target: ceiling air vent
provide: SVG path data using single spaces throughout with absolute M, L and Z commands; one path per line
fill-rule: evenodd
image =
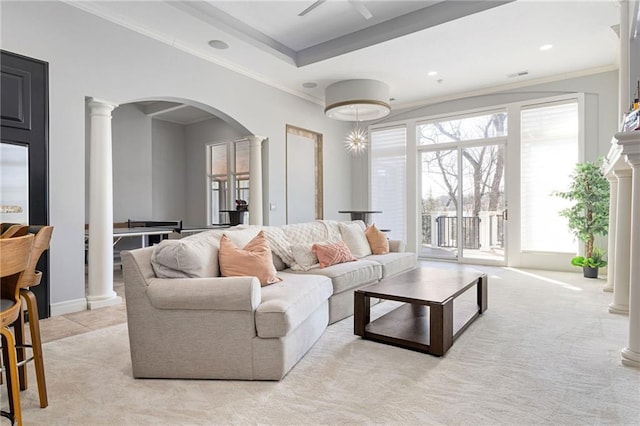
M 529 72 L 525 70 L 526 71 L 522 71 L 514 73 L 507 75 L 508 78 L 512 78 L 525 76 L 529 74 Z

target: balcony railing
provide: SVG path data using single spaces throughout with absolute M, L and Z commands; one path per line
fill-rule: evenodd
M 462 247 L 465 249 L 476 249 L 494 247 L 504 248 L 504 220 L 503 215 L 496 212 L 481 212 L 481 216 L 469 217 L 463 217 L 462 230 L 463 230 Z M 457 217 L 442 215 L 434 216 L 430 214 L 422 214 L 422 244 L 446 248 L 455 248 L 459 246 L 457 235 Z

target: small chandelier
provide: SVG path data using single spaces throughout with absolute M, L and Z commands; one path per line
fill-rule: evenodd
M 367 146 L 368 142 L 368 135 L 366 129 L 361 127 L 358 119 L 357 106 L 356 108 L 356 123 L 354 127 L 351 131 L 347 136 L 345 140 L 345 145 L 349 153 L 356 155 L 358 155 L 364 152 Z
M 330 118 L 345 121 L 355 121 L 355 125 L 351 132 L 346 136 L 345 144 L 349 152 L 353 154 L 360 154 L 366 149 L 368 136 L 366 131 L 360 124 L 360 120 L 372 120 L 384 117 L 390 113 L 389 94 L 389 87 L 384 83 L 376 80 L 362 79 L 356 79 L 336 82 L 326 88 L 325 97 L 326 104 L 325 115 Z

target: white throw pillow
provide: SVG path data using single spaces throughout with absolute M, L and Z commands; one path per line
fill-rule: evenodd
M 199 233 L 182 239 L 172 240 L 174 239 L 163 240 L 155 247 L 151 259 L 151 263 L 157 278 L 181 278 L 214 277 L 219 276 L 218 254 L 219 242 L 222 232 L 217 230 Z
M 308 271 L 308 270 L 319 267 L 319 263 L 318 259 L 316 255 L 312 250 L 312 244 L 293 244 L 291 247 L 291 252 L 295 261 L 294 265 L 291 265 L 291 269 L 296 270 Z
M 233 227 L 229 229 L 224 231 L 227 236 L 236 247 L 242 248 L 248 244 L 251 240 L 257 236 L 261 229 L 261 226 L 250 226 L 241 228 L 237 227 Z
M 352 223 L 339 223 L 340 230 L 343 240 L 355 258 L 361 258 L 372 254 L 371 249 L 363 229 L 360 223 L 354 222 Z

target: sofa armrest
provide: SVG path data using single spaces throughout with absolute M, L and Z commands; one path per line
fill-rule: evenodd
M 254 311 L 261 302 L 261 289 L 259 280 L 255 277 L 241 277 L 191 278 L 175 278 L 171 279 L 155 278 L 150 281 L 146 291 L 151 303 L 155 308 L 164 309 L 243 311 Z
M 405 252 L 406 250 L 406 243 L 400 240 L 389 240 L 389 251 L 392 252 Z

